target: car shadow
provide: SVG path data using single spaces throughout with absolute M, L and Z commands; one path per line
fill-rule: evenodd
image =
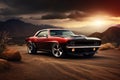
M 52 54 L 48 53 L 49 52 L 40 51 L 34 54 L 30 54 L 33 55 L 39 55 L 37 56 L 41 55 L 40 56 L 53 57 Z
M 92 56 L 94 57 L 90 57 L 78 56 L 68 56 L 63 59 L 67 59 L 78 60 L 86 60 L 93 59 L 91 60 L 96 59 L 94 60 L 103 59 L 112 59 L 109 57 L 97 55 Z
M 42 52 L 35 53 L 37 54 L 31 54 L 33 55 L 42 56 L 51 58 L 55 59 L 59 59 L 70 60 L 83 60 L 96 59 L 94 60 L 99 59 L 112 59 L 110 57 L 98 55 L 97 54 L 92 57 L 88 57 L 80 56 L 66 55 L 65 57 L 60 58 L 56 58 L 51 54 L 50 53 L 41 51 Z

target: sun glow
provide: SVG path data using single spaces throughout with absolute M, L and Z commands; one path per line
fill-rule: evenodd
M 93 21 L 93 25 L 97 26 L 101 26 L 105 25 L 105 21 L 101 19 L 97 19 Z
M 100 16 L 93 16 L 88 19 L 90 23 L 90 25 L 97 27 L 100 27 L 105 26 L 111 24 L 110 19 L 109 21 L 110 16 L 100 15 L 102 16 L 98 15 Z

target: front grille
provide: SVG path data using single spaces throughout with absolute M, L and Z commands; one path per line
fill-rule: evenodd
M 83 48 L 81 49 L 75 49 L 75 51 L 72 51 L 72 49 L 68 49 L 67 52 L 69 53 L 78 54 L 91 53 L 91 52 L 94 53 L 99 49 L 97 47 L 95 51 L 94 52 L 93 48 Z
M 99 46 L 100 44 L 100 42 L 99 41 L 89 40 L 72 40 L 68 42 L 68 46 Z

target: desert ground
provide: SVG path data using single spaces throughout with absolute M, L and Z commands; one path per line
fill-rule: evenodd
M 3 72 L 0 73 L 0 80 L 119 80 L 120 78 L 120 50 L 114 49 L 109 50 L 99 51 L 98 52 L 95 56 L 91 58 L 75 57 L 71 57 L 71 56 L 64 58 L 55 58 L 52 56 L 46 53 L 41 52 L 41 53 L 34 55 L 27 54 L 26 47 L 24 46 L 8 46 L 13 49 L 19 50 L 22 56 L 22 61 L 20 62 L 15 62 L 11 61 L 11 66 L 10 70 Z

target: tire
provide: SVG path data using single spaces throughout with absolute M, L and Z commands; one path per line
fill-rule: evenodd
M 92 57 L 93 57 L 95 53 L 91 53 L 93 54 L 83 54 L 84 57 L 89 57 L 87 58 Z
M 52 45 L 52 51 L 51 51 L 53 56 L 57 58 L 64 57 L 65 55 L 62 48 L 59 44 L 55 43 Z
M 36 54 L 37 52 L 37 50 L 34 44 L 34 43 L 29 42 L 27 45 L 27 49 L 29 54 Z

